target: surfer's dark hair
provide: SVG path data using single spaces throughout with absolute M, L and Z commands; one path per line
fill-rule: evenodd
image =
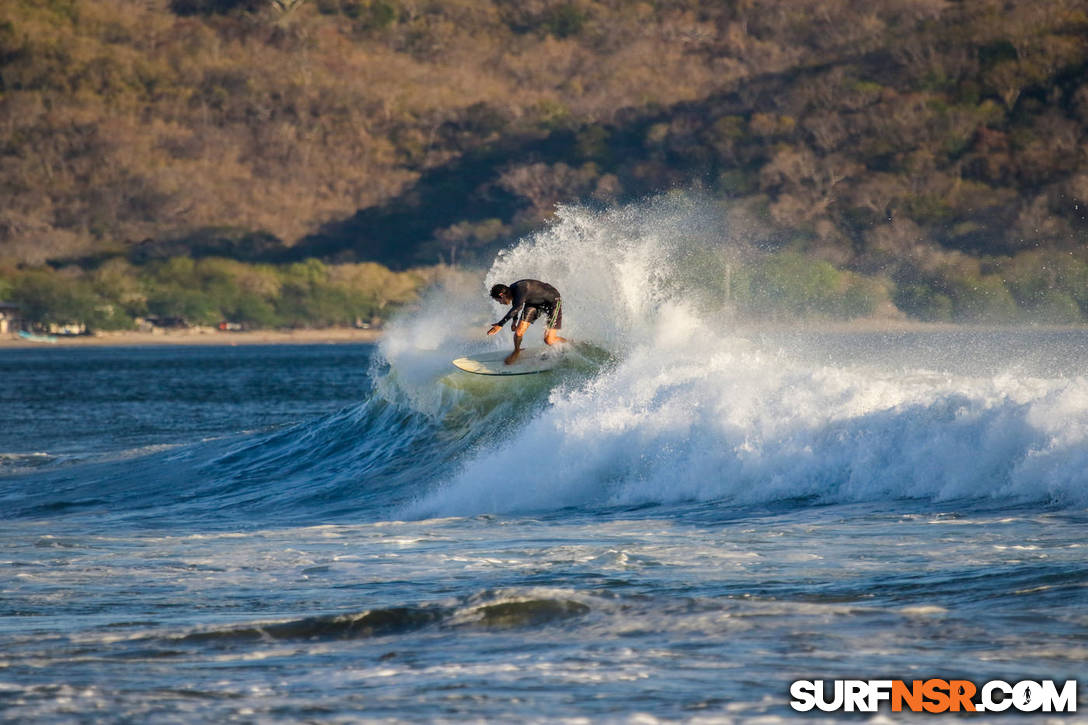
M 490 296 L 494 299 L 498 300 L 501 294 L 509 294 L 510 289 L 507 285 L 501 284 L 495 284 L 490 291 Z

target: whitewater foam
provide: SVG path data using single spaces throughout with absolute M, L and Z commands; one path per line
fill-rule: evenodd
M 608 348 L 618 361 L 579 385 L 557 384 L 543 406 L 505 413 L 516 420 L 489 433 L 490 443 L 465 458 L 452 476 L 399 512 L 408 517 L 539 511 L 576 506 L 620 506 L 718 500 L 746 504 L 795 499 L 829 503 L 917 497 L 939 501 L 967 498 L 1083 505 L 1088 499 L 1088 384 L 1084 377 L 1030 377 L 1021 371 L 991 375 L 960 374 L 930 367 L 918 350 L 893 351 L 894 364 L 853 363 L 850 359 L 816 363 L 780 345 L 745 338 L 732 329 L 730 305 L 706 281 L 709 270 L 732 254 L 719 218 L 692 198 L 668 198 L 605 212 L 561 207 L 554 225 L 501 254 L 473 294 L 482 301 L 490 284 L 531 277 L 555 283 L 564 296 L 566 335 Z M 435 317 L 447 321 L 463 296 L 433 301 L 390 333 L 391 343 L 383 349 L 400 375 L 409 364 L 398 346 L 402 330 L 430 329 Z M 445 351 L 489 343 L 444 340 Z M 433 386 L 438 365 L 415 383 Z

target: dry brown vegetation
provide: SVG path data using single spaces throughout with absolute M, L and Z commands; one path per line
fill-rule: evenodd
M 680 8 L 665 14 L 641 3 L 616 3 L 583 10 L 553 3 L 302 1 L 283 14 L 269 3 L 214 3 L 131 0 L 12 0 L 0 8 L 0 44 L 4 57 L 0 136 L 5 201 L 0 209 L 0 237 L 6 257 L 37 261 L 108 245 L 118 246 L 178 229 L 220 226 L 266 230 L 290 243 L 328 221 L 383 202 L 406 189 L 422 170 L 445 163 L 468 147 L 488 143 L 512 125 L 529 127 L 571 117 L 583 122 L 610 121 L 619 109 L 701 98 L 746 73 L 743 67 L 706 51 L 715 27 Z
M 206 253 L 256 260 L 380 261 L 395 265 L 486 260 L 497 246 L 547 220 L 557 202 L 609 203 L 694 183 L 754 224 L 753 245 L 819 258 L 842 270 L 887 279 L 899 309 L 923 318 L 987 319 L 1008 306 L 1046 310 L 1055 319 L 1082 319 L 1086 306 L 1063 282 L 1040 283 L 1039 254 L 1079 267 L 1088 233 L 1088 3 L 1083 0 L 654 0 L 7 0 L 0 12 L 0 258 L 24 263 L 125 254 L 134 261 Z

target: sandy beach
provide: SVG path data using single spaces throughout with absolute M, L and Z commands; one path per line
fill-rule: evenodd
M 91 335 L 69 336 L 55 336 L 55 342 L 34 341 L 11 335 L 0 337 L 0 348 L 37 348 L 103 346 L 187 345 L 301 344 L 331 344 L 376 342 L 381 334 L 379 330 L 369 329 L 341 328 L 291 330 L 258 330 L 239 332 L 229 332 L 206 328 L 193 328 L 182 330 L 168 330 L 152 332 L 122 331 L 101 332 Z
M 154 332 L 122 331 L 99 332 L 92 335 L 68 336 L 55 336 L 55 342 L 29 340 L 13 335 L 0 336 L 0 349 L 100 346 L 192 345 L 303 344 L 373 343 L 380 339 L 383 331 L 376 329 L 344 328 L 284 330 L 256 330 L 240 332 L 221 331 L 213 328 L 193 328 L 181 330 L 158 330 Z M 1025 329 L 1062 331 L 1083 330 L 1081 325 L 981 324 L 974 325 L 881 318 L 863 318 L 849 321 L 815 320 L 798 322 L 764 321 L 758 323 L 750 321 L 732 323 L 727 331 L 742 337 L 760 333 L 780 333 L 792 331 L 806 331 L 830 334 L 873 333 L 877 334 L 950 331 L 970 331 L 977 332 Z

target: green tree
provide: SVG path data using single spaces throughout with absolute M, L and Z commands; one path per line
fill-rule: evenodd
M 25 319 L 35 325 L 65 324 L 86 324 L 93 322 L 91 318 L 96 307 L 103 302 L 96 296 L 90 286 L 80 280 L 64 279 L 51 270 L 30 270 L 15 278 L 12 290 L 12 300 L 21 307 L 21 313 Z

